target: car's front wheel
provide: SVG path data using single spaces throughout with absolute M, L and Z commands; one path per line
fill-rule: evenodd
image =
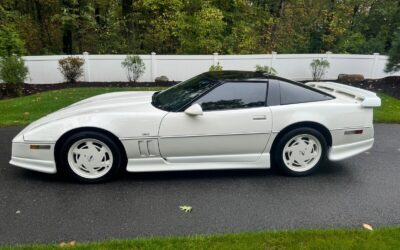
M 319 131 L 312 128 L 297 128 L 289 132 L 282 136 L 277 145 L 274 152 L 273 158 L 279 169 L 286 174 L 294 176 L 302 176 L 310 174 L 320 167 L 326 157 L 327 144 L 325 138 Z
M 81 182 L 92 183 L 105 181 L 110 179 L 116 175 L 121 167 L 122 156 L 118 146 L 111 138 L 101 133 L 88 131 L 89 132 L 80 132 L 71 136 L 64 141 L 59 152 L 58 166 L 60 171 Z

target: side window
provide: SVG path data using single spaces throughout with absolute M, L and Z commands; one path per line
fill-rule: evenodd
M 196 103 L 200 104 L 204 111 L 235 109 L 258 107 L 265 106 L 266 97 L 267 89 L 267 83 L 261 82 L 229 82 L 221 85 L 217 87 L 213 90 L 207 94 L 196 101 Z
M 281 104 L 282 105 L 289 104 L 302 103 L 320 101 L 328 100 L 332 99 L 332 97 L 326 94 L 324 94 L 309 88 L 305 86 L 301 86 L 300 84 L 291 83 L 283 81 L 280 81 Z

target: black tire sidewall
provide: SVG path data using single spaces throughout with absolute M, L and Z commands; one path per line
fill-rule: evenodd
M 96 183 L 108 181 L 114 177 L 120 172 L 122 156 L 119 148 L 117 144 L 110 138 L 102 133 L 96 132 L 86 131 L 88 132 L 79 132 L 71 136 L 64 141 L 61 147 L 57 156 L 57 168 L 61 173 L 66 175 L 76 181 L 84 183 Z M 73 144 L 82 139 L 95 139 L 100 141 L 104 143 L 108 146 L 112 153 L 113 157 L 113 164 L 111 168 L 105 175 L 98 178 L 92 179 L 85 178 L 78 175 L 73 171 L 69 165 L 68 160 L 68 153 L 70 148 Z
M 325 138 L 319 131 L 313 128 L 307 128 L 297 128 L 290 131 L 285 134 L 281 137 L 274 150 L 273 155 L 273 162 L 277 167 L 279 171 L 287 175 L 294 176 L 305 176 L 314 173 L 322 164 L 326 159 L 327 150 L 328 146 Z M 284 161 L 283 156 L 283 150 L 287 142 L 296 136 L 302 134 L 308 134 L 316 137 L 319 141 L 321 145 L 321 156 L 319 160 L 316 165 L 312 168 L 306 171 L 302 172 L 298 172 L 294 171 L 287 167 Z

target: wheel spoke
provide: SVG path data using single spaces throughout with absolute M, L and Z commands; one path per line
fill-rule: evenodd
M 98 178 L 108 173 L 111 168 L 113 164 L 113 157 L 112 152 L 106 144 L 101 141 L 94 139 L 83 139 L 74 143 L 70 148 L 68 154 L 68 162 L 72 170 L 78 175 L 84 178 Z
M 306 171 L 311 168 L 315 166 L 319 159 L 321 155 L 321 145 L 318 139 L 312 135 L 306 134 L 302 134 L 294 137 L 287 142 L 284 148 L 283 152 L 284 162 L 288 168 L 294 171 Z

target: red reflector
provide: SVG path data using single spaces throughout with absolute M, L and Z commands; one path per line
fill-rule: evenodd
M 361 129 L 357 130 L 348 130 L 343 133 L 345 134 L 362 134 L 363 132 L 363 130 Z

